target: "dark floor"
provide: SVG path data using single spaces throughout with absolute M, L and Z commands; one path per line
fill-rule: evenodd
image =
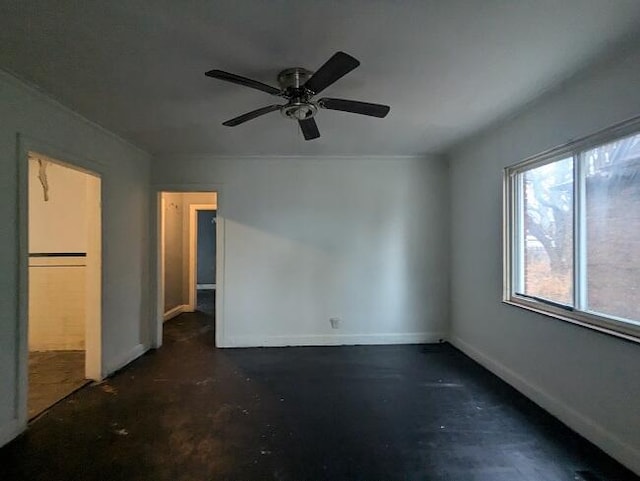
M 33 351 L 29 353 L 28 394 L 28 418 L 32 419 L 57 402 L 87 383 L 85 376 L 85 351 Z
M 465 356 L 448 345 L 215 350 L 212 318 L 200 313 L 182 315 L 165 324 L 165 343 L 162 349 L 147 354 L 102 384 L 85 387 L 48 411 L 30 426 L 28 432 L 0 451 L 0 480 L 186 480 L 288 481 L 343 480 L 500 481 L 639 480 L 629 472 Z M 575 472 L 587 471 L 581 478 Z
M 198 289 L 197 292 L 196 305 L 197 310 L 203 313 L 207 314 L 211 316 L 215 316 L 215 289 Z

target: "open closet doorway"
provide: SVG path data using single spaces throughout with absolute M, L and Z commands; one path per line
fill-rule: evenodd
M 211 327 L 215 328 L 216 296 L 216 260 L 218 256 L 217 194 L 216 192 L 160 192 L 160 207 L 159 312 L 163 312 L 161 321 L 166 322 L 185 313 L 197 313 L 208 318 Z
M 101 177 L 37 153 L 28 152 L 28 284 L 27 317 L 28 331 L 27 418 L 31 420 L 62 399 L 87 383 L 89 379 L 100 379 L 101 285 Z

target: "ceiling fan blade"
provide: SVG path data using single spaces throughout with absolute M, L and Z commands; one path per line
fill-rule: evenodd
M 317 126 L 316 121 L 312 118 L 301 120 L 298 121 L 305 139 L 306 140 L 312 140 L 320 137 L 320 133 Z
M 347 112 L 376 117 L 383 118 L 389 113 L 390 107 L 385 105 L 341 99 L 331 98 L 323 98 L 318 101 L 318 105 L 322 108 Z
M 219 70 L 210 70 L 204 74 L 209 77 L 218 79 L 241 85 L 263 91 L 270 94 L 279 96 L 282 93 L 279 89 L 260 82 L 237 75 Z
M 337 52 L 323 65 L 319 68 L 303 86 L 315 94 L 320 92 L 360 65 L 359 61 L 351 56 L 343 52 Z
M 233 127 L 266 114 L 280 109 L 281 105 L 271 105 L 244 114 L 224 122 L 223 125 Z

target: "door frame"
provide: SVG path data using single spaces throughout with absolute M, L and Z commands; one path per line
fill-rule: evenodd
M 154 274 L 151 279 L 151 297 L 150 330 L 151 346 L 156 349 L 162 346 L 164 317 L 164 268 L 163 264 L 164 248 L 163 231 L 164 213 L 162 207 L 162 193 L 217 193 L 216 212 L 216 291 L 215 314 L 215 343 L 216 347 L 224 346 L 225 333 L 224 312 L 224 262 L 225 256 L 224 241 L 225 237 L 224 202 L 224 184 L 217 183 L 197 184 L 189 183 L 187 184 L 156 184 L 151 186 L 151 213 L 150 217 L 151 261 L 150 272 Z
M 87 174 L 100 181 L 91 187 L 94 191 L 97 185 L 99 192 L 98 215 L 88 217 L 95 223 L 89 231 L 95 235 L 88 235 L 87 260 L 87 281 L 89 285 L 85 302 L 87 307 L 85 333 L 85 378 L 99 381 L 103 379 L 102 336 L 103 265 L 104 259 L 102 248 L 104 240 L 103 217 L 104 191 L 102 184 L 105 168 L 104 164 L 69 152 L 48 143 L 18 133 L 17 163 L 18 171 L 18 198 L 17 207 L 18 229 L 18 312 L 16 380 L 16 398 L 15 411 L 16 427 L 18 432 L 25 430 L 28 420 L 27 404 L 28 400 L 29 282 L 29 160 L 31 154 L 43 156 L 55 163 Z M 100 260 L 89 267 L 90 251 L 91 258 Z
M 195 311 L 197 306 L 197 267 L 198 257 L 197 253 L 198 245 L 198 227 L 197 216 L 199 211 L 216 211 L 217 204 L 189 204 L 189 244 L 188 267 L 188 306 L 191 311 Z M 217 260 L 217 243 L 216 245 L 216 262 Z M 217 240 L 217 227 L 216 229 L 216 242 Z

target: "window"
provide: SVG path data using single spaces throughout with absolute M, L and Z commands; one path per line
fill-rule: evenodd
M 505 172 L 505 302 L 640 342 L 640 120 L 635 120 L 507 168 Z

